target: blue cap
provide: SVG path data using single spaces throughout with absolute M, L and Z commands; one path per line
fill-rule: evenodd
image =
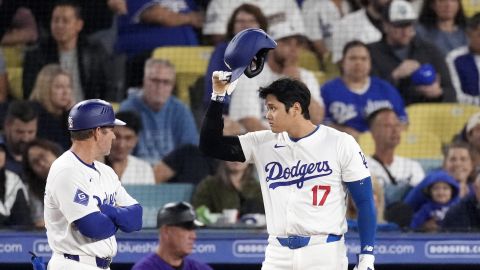
M 434 83 L 436 79 L 436 71 L 434 67 L 430 64 L 426 63 L 428 64 L 422 64 L 416 71 L 412 73 L 411 77 L 411 81 L 412 81 L 414 85 L 430 85 Z

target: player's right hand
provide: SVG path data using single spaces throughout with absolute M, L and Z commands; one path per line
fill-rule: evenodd
M 231 95 L 235 88 L 238 81 L 238 80 L 232 83 L 230 81 L 231 76 L 231 72 L 221 71 L 214 71 L 212 74 L 212 81 L 213 93 L 218 96 L 225 96 L 226 94 Z
M 374 262 L 375 258 L 374 255 L 370 254 L 359 254 L 358 257 L 358 261 L 356 265 L 353 270 L 374 270 Z

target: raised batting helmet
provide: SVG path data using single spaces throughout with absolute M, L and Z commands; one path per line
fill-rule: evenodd
M 200 221 L 196 220 L 196 215 L 192 205 L 184 201 L 179 202 L 173 202 L 165 204 L 159 211 L 157 215 L 157 226 L 159 229 L 162 225 L 166 225 L 177 226 L 192 229 L 199 226 L 204 226 Z
M 230 80 L 232 82 L 238 79 L 243 73 L 249 78 L 255 77 L 262 71 L 268 50 L 275 48 L 277 44 L 272 38 L 261 29 L 250 28 L 242 31 L 235 35 L 228 45 L 224 55 L 224 62 L 231 70 L 232 74 Z
M 114 111 L 111 104 L 103 100 L 99 99 L 88 99 L 90 100 L 85 100 L 78 103 L 72 108 L 69 114 L 68 121 L 68 129 L 71 131 L 75 131 L 88 129 L 105 126 L 125 125 L 126 123 L 122 121 L 115 118 Z

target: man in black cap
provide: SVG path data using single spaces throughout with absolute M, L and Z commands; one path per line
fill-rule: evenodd
M 190 270 L 212 270 L 212 268 L 206 264 L 194 260 L 190 258 L 185 258 L 192 252 L 196 237 L 195 228 L 204 225 L 196 219 L 195 211 L 189 203 L 183 201 L 181 202 L 173 202 L 165 204 L 159 211 L 157 217 L 157 227 L 159 230 L 159 244 L 155 253 L 152 253 L 143 258 L 133 266 L 132 270 L 171 270 L 175 269 Z

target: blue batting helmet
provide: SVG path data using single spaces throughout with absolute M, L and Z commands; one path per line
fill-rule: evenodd
M 230 68 L 232 73 L 230 82 L 237 80 L 244 73 L 248 78 L 252 78 L 258 75 L 262 71 L 268 50 L 275 48 L 277 44 L 270 36 L 261 29 L 251 28 L 242 31 L 235 35 L 228 45 L 224 55 L 224 63 Z
M 68 121 L 68 130 L 73 131 L 84 130 L 99 127 L 106 126 L 125 125 L 126 123 L 120 120 L 116 119 L 113 108 L 111 104 L 103 100 L 99 99 L 88 99 L 90 100 L 85 100 L 78 103 L 72 108 L 69 114 Z

